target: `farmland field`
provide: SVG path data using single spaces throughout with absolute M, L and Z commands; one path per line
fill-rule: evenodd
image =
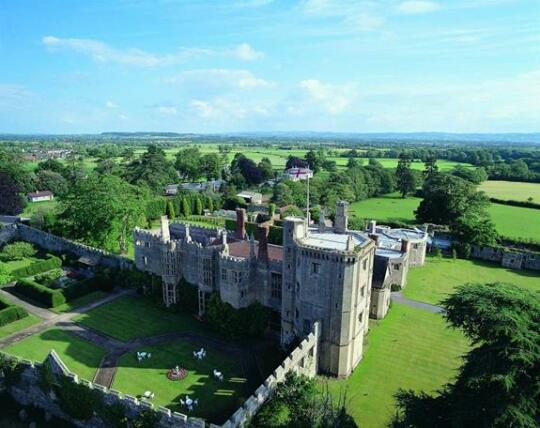
M 498 233 L 504 236 L 515 238 L 524 238 L 540 240 L 540 210 L 531 208 L 511 206 L 492 203 L 488 210 L 496 226 Z
M 479 186 L 479 190 L 486 192 L 491 197 L 505 200 L 526 201 L 530 198 L 532 198 L 533 202 L 540 203 L 540 183 L 513 182 L 509 181 L 494 181 L 490 180 L 484 182 Z

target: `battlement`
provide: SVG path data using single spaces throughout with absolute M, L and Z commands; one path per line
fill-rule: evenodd
M 88 426 L 86 422 L 73 419 L 61 410 L 57 403 L 45 392 L 41 388 L 42 378 L 40 369 L 44 364 L 48 364 L 54 374 L 64 376 L 72 382 L 100 392 L 104 402 L 107 406 L 121 404 L 125 410 L 125 414 L 130 418 L 135 418 L 143 412 L 150 411 L 156 412 L 160 417 L 159 421 L 156 426 L 160 428 L 204 428 L 206 423 L 202 419 L 190 417 L 184 414 L 172 411 L 168 408 L 155 405 L 143 398 L 139 399 L 81 378 L 70 371 L 55 351 L 51 350 L 43 363 L 38 363 L 21 359 L 15 356 L 1 353 L 2 356 L 23 366 L 21 377 L 22 381 L 12 387 L 10 391 L 14 399 L 18 401 L 23 405 L 34 405 L 57 417 L 68 421 L 81 428 Z M 98 426 L 108 426 L 106 421 L 96 422 Z M 96 414 L 95 418 L 100 418 Z

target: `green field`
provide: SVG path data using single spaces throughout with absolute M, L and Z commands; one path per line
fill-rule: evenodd
M 69 369 L 83 378 L 89 380 L 93 380 L 97 368 L 105 352 L 103 349 L 76 336 L 68 332 L 56 329 L 51 329 L 29 337 L 1 350 L 4 352 L 34 361 L 41 362 L 45 359 L 51 349 L 54 349 Z
M 158 306 L 150 300 L 139 297 L 125 296 L 91 310 L 74 319 L 76 321 L 88 327 L 106 334 L 121 341 L 126 341 L 136 338 L 181 331 L 199 331 L 205 327 L 193 317 L 184 313 L 176 313 L 168 311 Z
M 182 413 L 187 413 L 187 409 L 179 404 L 179 398 L 185 399 L 186 395 L 199 400 L 199 404 L 189 416 L 204 417 L 213 422 L 222 423 L 235 411 L 249 393 L 246 389 L 244 376 L 240 364 L 233 359 L 217 351 L 207 347 L 207 357 L 200 361 L 195 359 L 192 352 L 201 348 L 201 344 L 184 341 L 156 346 L 146 347 L 140 351 L 150 352 L 153 356 L 139 363 L 134 352 L 124 355 L 119 362 L 119 368 L 114 378 L 113 388 L 127 394 L 139 396 L 148 390 L 155 393 L 155 398 L 151 401 L 156 405 L 161 405 Z M 180 381 L 171 381 L 166 377 L 168 370 L 178 365 L 188 370 L 188 374 L 186 378 Z M 216 381 L 213 376 L 213 368 L 223 372 L 225 378 L 223 382 Z
M 36 316 L 29 314 L 28 316 L 19 320 L 10 323 L 0 327 L 0 338 L 2 338 L 24 329 L 41 322 L 41 319 Z
M 488 210 L 496 226 L 497 232 L 503 236 L 515 238 L 521 238 L 532 239 L 540 241 L 540 210 L 532 208 L 520 207 L 497 204 L 492 203 Z
M 397 221 L 410 224 L 416 224 L 414 213 L 421 200 L 420 198 L 410 197 L 403 199 L 396 193 L 391 194 L 356 202 L 350 205 L 349 211 L 353 216 L 367 220 L 374 219 L 378 221 L 386 222 Z M 504 236 L 516 238 L 526 238 L 540 240 L 540 210 L 529 208 L 511 206 L 493 203 L 489 206 L 488 210 L 495 225 L 498 233 Z
M 412 224 L 415 224 L 415 220 L 414 211 L 418 206 L 422 199 L 414 197 L 402 198 L 397 192 L 379 197 L 371 198 L 351 204 L 348 210 L 352 216 L 368 220 L 375 219 L 379 221 L 395 221 Z
M 385 319 L 381 321 L 370 321 L 370 331 L 367 337 L 367 345 L 363 359 L 352 375 L 346 380 L 328 380 L 329 391 L 337 401 L 340 394 L 346 393 L 348 411 L 362 428 L 381 428 L 386 426 L 395 412 L 395 406 L 393 396 L 399 388 L 421 390 L 432 393 L 453 377 L 460 364 L 460 356 L 468 350 L 467 342 L 461 332 L 449 328 L 440 315 L 420 309 L 394 303 Z
M 526 201 L 530 198 L 532 198 L 533 202 L 540 203 L 540 183 L 513 182 L 509 181 L 490 181 L 492 180 L 483 182 L 479 187 L 479 189 L 485 192 L 491 197 L 505 200 Z
M 507 269 L 496 264 L 474 260 L 428 257 L 425 266 L 409 269 L 407 284 L 403 292 L 406 297 L 415 300 L 436 304 L 453 292 L 457 286 L 467 283 L 475 283 L 508 282 L 532 291 L 540 291 L 540 275 L 529 271 Z

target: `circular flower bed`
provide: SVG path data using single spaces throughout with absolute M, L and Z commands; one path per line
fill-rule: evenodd
M 169 380 L 178 381 L 182 380 L 187 376 L 188 372 L 185 368 L 180 367 L 179 369 L 175 368 L 170 369 L 167 374 L 167 377 Z

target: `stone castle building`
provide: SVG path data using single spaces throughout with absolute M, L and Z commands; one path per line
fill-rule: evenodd
M 257 301 L 272 310 L 280 327 L 281 344 L 286 345 L 296 338 L 301 338 L 310 332 L 314 323 L 319 321 L 320 333 L 318 368 L 321 372 L 340 377 L 347 377 L 362 359 L 364 335 L 368 332 L 368 317 L 383 318 L 388 310 L 390 298 L 390 289 L 393 284 L 404 286 L 406 282 L 406 273 L 410 263 L 423 265 L 428 235 L 415 230 L 385 229 L 371 223 L 369 232 L 349 230 L 347 222 L 347 202 L 338 202 L 334 227 L 327 227 L 323 215 L 318 225 L 312 225 L 306 218 L 290 217 L 284 220 L 282 247 L 268 243 L 269 224 L 258 225 L 257 239 L 246 234 L 246 211 L 237 209 L 236 230 L 232 234 L 221 228 L 201 228 L 177 223 L 169 224 L 167 218 L 162 218 L 161 229 L 157 232 L 138 229 L 134 230 L 135 260 L 138 269 L 160 275 L 163 281 L 163 300 L 166 305 L 177 304 L 179 286 L 187 286 L 182 280 L 198 287 L 199 315 L 204 314 L 210 293 L 218 293 L 222 301 L 240 309 Z

